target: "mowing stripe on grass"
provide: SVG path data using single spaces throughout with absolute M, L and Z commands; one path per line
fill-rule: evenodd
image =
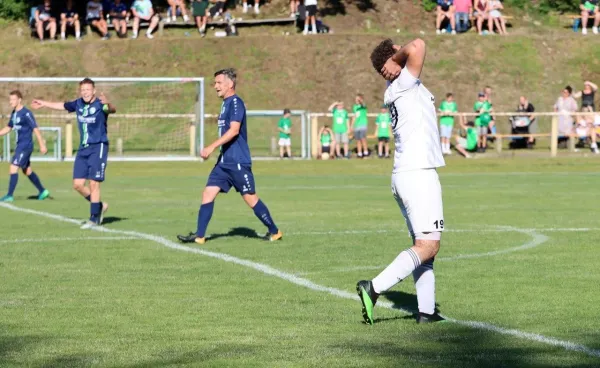
M 50 238 L 22 239 L 0 240 L 0 244 L 21 243 L 36 243 L 55 242 L 70 241 L 93 240 L 140 240 L 139 237 L 134 237 L 112 236 L 107 236 L 105 237 L 72 237 Z
M 155 235 L 132 231 L 126 231 L 99 227 L 91 229 L 101 232 L 118 234 L 135 237 L 152 241 L 172 249 L 202 255 L 254 269 L 263 273 L 315 291 L 325 292 L 338 297 L 358 301 L 358 295 L 346 291 L 317 284 L 311 281 L 277 269 L 267 265 L 243 259 L 226 254 L 185 246 Z M 445 317 L 448 321 L 475 329 L 486 330 L 562 348 L 567 350 L 580 352 L 590 356 L 600 358 L 600 350 L 596 350 L 580 344 L 513 329 L 507 329 L 482 322 L 457 320 L 449 317 Z M 6 203 L 0 203 L 0 206 L 13 211 L 32 214 L 65 222 L 80 224 L 80 222 L 63 216 L 40 211 L 22 208 Z M 390 309 L 400 310 L 411 315 L 412 312 L 404 309 L 395 308 L 392 302 L 380 302 L 378 306 Z

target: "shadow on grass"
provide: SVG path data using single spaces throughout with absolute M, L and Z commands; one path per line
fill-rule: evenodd
M 128 218 L 119 217 L 115 216 L 107 216 L 109 217 L 105 217 L 102 222 L 102 225 L 107 225 L 113 223 L 115 223 L 128 220 Z
M 255 230 L 249 228 L 243 227 L 237 227 L 230 229 L 228 233 L 212 234 L 206 238 L 208 240 L 213 240 L 221 238 L 235 237 L 239 237 L 257 239 L 264 239 L 264 237 L 259 235 Z
M 364 12 L 371 10 L 377 11 L 377 7 L 373 0 L 355 0 L 351 1 L 335 0 L 326 0 L 323 6 L 321 6 L 319 12 L 321 16 L 347 15 L 346 3 L 348 3 L 356 6 L 359 11 Z

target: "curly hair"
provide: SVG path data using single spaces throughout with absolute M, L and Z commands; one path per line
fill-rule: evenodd
M 387 60 L 395 54 L 394 43 L 391 39 L 386 39 L 373 49 L 370 58 L 373 66 L 377 73 L 381 74 L 381 71 Z

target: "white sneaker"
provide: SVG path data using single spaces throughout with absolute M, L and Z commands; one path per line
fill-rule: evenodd
M 148 33 L 146 33 L 146 37 L 149 39 L 153 39 L 154 37 L 152 34 Z
M 172 21 L 175 22 L 176 22 L 177 18 L 176 19 L 176 15 L 173 15 L 172 17 Z
M 466 154 L 465 158 L 469 159 L 473 157 L 469 154 Z
M 437 29 L 436 32 L 437 35 L 441 34 L 441 30 Z
M 305 29 L 303 32 L 303 35 L 308 35 L 308 30 Z
M 295 13 L 291 13 L 290 16 L 290 18 L 295 18 L 296 17 Z
M 598 34 L 598 27 L 593 27 L 592 30 L 593 34 Z
M 256 5 L 255 5 L 254 9 L 254 13 L 257 14 L 261 13 L 260 12 L 258 4 Z
M 244 4 L 243 7 L 243 13 L 247 13 L 248 11 L 248 9 L 247 4 Z
M 587 28 L 582 28 L 582 35 L 587 35 Z
M 171 22 L 171 18 L 167 17 L 166 16 L 165 23 L 170 23 Z
M 95 228 L 99 226 L 99 225 L 89 220 L 85 222 L 85 223 L 81 225 L 80 229 L 85 230 Z
M 452 35 L 456 35 L 457 34 L 455 30 L 452 30 L 451 33 Z
M 131 37 L 133 39 L 137 39 L 138 38 L 138 34 L 134 33 Z
M 187 22 L 189 21 L 189 17 L 186 15 L 184 15 L 183 18 L 184 22 L 188 23 Z

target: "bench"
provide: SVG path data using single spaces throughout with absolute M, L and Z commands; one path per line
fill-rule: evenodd
M 471 15 L 471 16 L 469 19 L 472 25 L 471 28 L 472 30 L 477 31 L 476 25 L 475 23 L 477 19 L 478 18 L 474 15 Z M 505 21 L 512 20 L 513 18 L 513 16 L 507 15 L 503 15 L 502 17 Z M 484 20 L 484 27 L 486 24 L 487 20 Z M 508 22 L 507 22 L 506 21 L 507 28 L 509 24 Z
M 250 26 L 273 25 L 295 24 L 296 18 L 285 17 L 287 18 L 252 19 L 232 20 L 231 22 L 223 21 L 211 21 L 207 22 L 207 27 L 225 27 L 230 23 L 236 26 Z M 196 25 L 193 20 L 186 22 L 180 20 L 173 22 L 165 22 L 163 17 L 159 22 L 157 28 L 158 34 L 162 36 L 165 28 L 179 28 L 183 29 L 190 28 L 196 28 Z M 149 22 L 140 22 L 140 29 L 145 29 L 149 27 Z M 133 22 L 131 18 L 127 24 L 127 29 L 132 29 Z M 91 27 L 86 24 L 86 30 L 88 34 L 91 32 Z M 109 22 L 108 29 L 110 30 L 114 30 L 113 24 Z
M 572 23 L 571 26 L 574 32 L 578 32 L 581 24 L 581 14 L 563 14 L 563 17 L 570 19 Z M 594 17 L 590 16 L 588 20 L 588 24 L 589 23 L 593 22 Z

